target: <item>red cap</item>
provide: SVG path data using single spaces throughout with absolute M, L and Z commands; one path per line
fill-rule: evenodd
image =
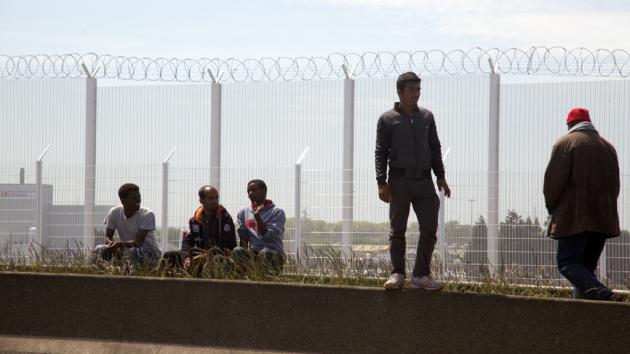
M 591 122 L 588 109 L 582 108 L 572 108 L 568 115 L 566 123 L 569 124 L 586 121 Z

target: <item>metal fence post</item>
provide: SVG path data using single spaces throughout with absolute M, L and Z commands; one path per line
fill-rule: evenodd
M 441 263 L 442 261 L 442 271 L 444 276 L 446 276 L 446 251 L 445 240 L 446 236 L 445 219 L 445 198 L 444 191 L 439 191 L 439 197 L 440 203 L 438 219 L 438 247 Z M 443 156 L 443 163 L 445 164 L 451 148 L 447 148 Z
M 499 220 L 499 186 L 500 170 L 499 166 L 500 154 L 499 144 L 500 132 L 500 75 L 496 73 L 495 67 L 491 59 L 488 59 L 490 64 L 491 72 L 489 76 L 489 115 L 488 170 L 488 222 L 487 245 L 487 252 L 490 274 L 494 275 L 499 264 L 498 249 L 498 240 L 500 227 Z
M 342 251 L 345 256 L 351 256 L 352 233 L 353 213 L 353 202 L 354 182 L 353 178 L 354 166 L 354 99 L 355 83 L 346 65 L 342 65 L 346 78 L 344 81 L 344 113 L 343 136 L 343 159 L 342 182 L 342 194 L 343 198 L 342 205 Z
M 93 249 L 95 245 L 94 222 L 95 194 L 96 158 L 96 131 L 97 113 L 97 79 L 93 76 L 94 72 L 89 71 L 85 64 L 81 64 L 84 71 L 87 76 L 86 81 L 86 94 L 85 113 L 86 117 L 85 144 L 84 186 L 84 209 L 83 232 L 83 246 L 86 251 Z
M 302 161 L 305 156 L 310 148 L 311 147 L 307 146 L 296 162 L 295 165 L 295 205 L 294 214 L 295 212 L 294 221 L 294 248 L 293 250 L 296 258 L 299 262 L 301 256 L 303 253 L 303 249 L 301 235 L 301 210 L 302 212 L 301 194 L 302 176 L 301 178 L 302 166 Z
M 36 231 L 36 240 L 39 248 L 43 246 L 43 205 L 43 159 L 46 154 L 51 146 L 49 143 L 42 153 L 36 161 L 36 174 L 37 196 Z
M 169 161 L 173 153 L 174 153 L 178 146 L 176 144 L 165 158 L 162 163 L 162 210 L 161 237 L 161 247 L 163 252 L 168 251 L 168 181 L 169 165 Z
M 42 245 L 43 237 L 42 233 L 43 217 L 43 197 L 42 174 L 42 166 L 43 162 L 40 160 L 36 160 L 36 174 L 37 196 L 36 223 L 36 240 L 39 245 Z
M 445 213 L 444 209 L 445 205 L 445 198 L 444 191 L 440 191 L 438 194 L 440 203 L 438 218 L 438 247 L 440 259 L 442 263 L 442 272 L 445 277 L 446 274 L 446 264 L 445 229 Z
M 598 263 L 598 272 L 600 279 L 604 280 L 608 278 L 607 273 L 607 260 L 606 251 L 606 247 L 605 245 L 600 255 L 600 257 Z
M 211 146 L 210 147 L 210 182 L 220 193 L 221 165 L 221 111 L 222 89 L 221 85 L 209 69 L 207 71 L 212 80 L 211 87 L 211 121 L 210 132 L 211 136 L 210 141 Z

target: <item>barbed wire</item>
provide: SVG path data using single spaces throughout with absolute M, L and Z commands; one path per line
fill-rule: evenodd
M 0 79 L 45 78 L 78 78 L 86 75 L 83 65 L 95 78 L 142 81 L 191 82 L 210 82 L 216 80 L 220 82 L 316 80 L 346 78 L 342 65 L 346 65 L 353 77 L 388 77 L 407 71 L 412 71 L 422 74 L 440 74 L 455 75 L 488 73 L 492 71 L 503 74 L 581 76 L 630 77 L 630 52 L 620 49 L 603 49 L 591 50 L 584 48 L 567 49 L 562 47 L 533 47 L 529 49 L 510 48 L 506 49 L 491 48 L 487 49 L 477 47 L 467 50 L 442 50 L 387 52 L 333 53 L 325 57 L 271 57 L 239 59 L 200 58 L 196 59 L 127 57 L 92 53 L 82 54 L 28 55 L 0 55 Z

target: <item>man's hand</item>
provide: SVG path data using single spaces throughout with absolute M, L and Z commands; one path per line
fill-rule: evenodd
M 261 203 L 261 204 L 257 206 L 255 210 L 253 212 L 255 217 L 259 216 L 260 212 L 264 209 L 265 206 L 264 203 Z
M 378 191 L 379 195 L 379 199 L 388 204 L 391 200 L 391 192 L 390 188 L 388 184 L 384 184 L 379 186 Z
M 438 179 L 437 181 L 438 189 L 439 191 L 443 191 L 445 196 L 449 198 L 450 198 L 451 194 L 451 191 L 445 179 Z
M 124 245 L 119 241 L 115 242 L 111 242 L 111 243 L 107 245 L 108 250 L 113 253 L 114 253 L 120 249 L 124 248 Z
M 268 230 L 267 227 L 260 214 L 265 207 L 264 202 L 259 205 L 258 205 L 254 211 L 254 215 L 259 233 L 261 234 L 261 238 L 264 234 L 266 234 Z
M 207 253 L 204 253 L 197 255 L 192 258 L 193 263 L 194 262 L 197 262 L 203 260 L 208 257 L 208 255 Z
M 549 205 L 546 205 L 546 209 L 547 209 L 549 215 L 553 215 L 554 208 Z
M 191 264 L 191 259 L 192 258 L 188 257 L 184 259 L 183 266 L 185 270 L 188 270 L 190 268 Z
M 115 242 L 111 239 L 106 239 L 105 244 L 107 246 L 109 246 Z

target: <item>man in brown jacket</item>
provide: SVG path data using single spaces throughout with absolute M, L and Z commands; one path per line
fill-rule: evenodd
M 576 297 L 595 300 L 614 300 L 613 292 L 597 279 L 594 272 L 607 238 L 615 237 L 620 235 L 617 201 L 620 189 L 619 168 L 616 151 L 612 145 L 601 137 L 591 122 L 588 110 L 583 108 L 574 108 L 568 113 L 567 123 L 569 131 L 555 143 L 545 174 L 544 183 L 544 193 L 547 210 L 551 215 L 547 235 L 558 240 L 557 260 L 559 270 L 575 287 Z

